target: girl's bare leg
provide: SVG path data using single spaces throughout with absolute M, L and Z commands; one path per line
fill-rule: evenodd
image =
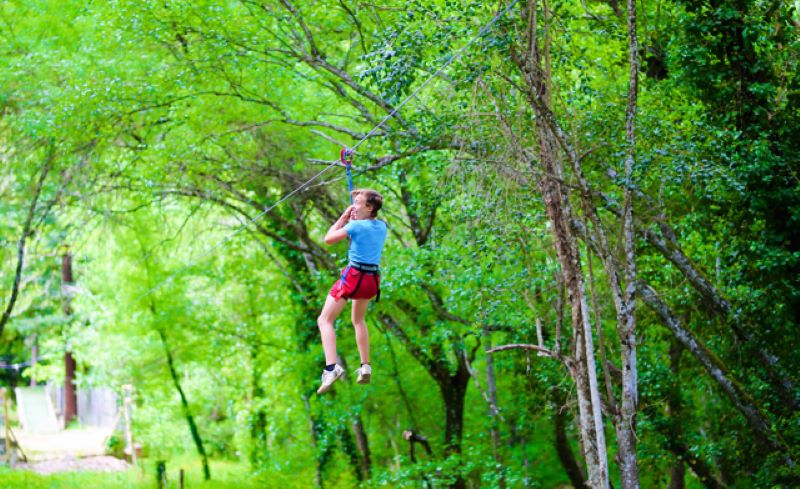
M 344 299 L 335 299 L 328 294 L 322 311 L 317 321 L 321 336 L 323 348 L 327 365 L 335 364 L 337 360 L 336 341 L 334 326 L 335 321 L 342 311 L 347 301 Z
M 359 352 L 362 365 L 370 362 L 370 353 L 369 336 L 365 320 L 365 317 L 368 305 L 371 299 L 354 299 L 353 302 L 351 318 L 355 330 L 355 334 L 357 345 Z

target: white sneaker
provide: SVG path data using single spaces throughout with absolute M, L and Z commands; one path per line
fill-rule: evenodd
M 328 391 L 334 382 L 335 382 L 344 375 L 345 371 L 340 365 L 336 364 L 332 371 L 323 370 L 321 378 L 321 384 L 317 391 L 318 394 L 322 394 Z
M 368 364 L 361 366 L 357 371 L 358 376 L 357 379 L 357 383 L 362 384 L 366 384 L 370 383 L 371 377 L 371 366 Z

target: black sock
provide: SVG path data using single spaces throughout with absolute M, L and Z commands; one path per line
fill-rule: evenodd
M 370 365 L 370 363 L 368 362 L 364 363 L 361 363 L 361 367 L 363 367 L 365 365 Z
M 333 371 L 335 367 L 335 364 L 329 364 L 331 365 L 326 365 L 325 370 L 328 371 Z

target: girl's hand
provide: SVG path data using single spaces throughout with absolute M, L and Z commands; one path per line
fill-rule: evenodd
M 345 224 L 354 218 L 355 210 L 353 205 L 350 206 L 349 205 L 339 219 L 339 221 L 343 224 Z

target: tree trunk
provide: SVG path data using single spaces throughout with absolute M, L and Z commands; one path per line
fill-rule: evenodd
M 34 333 L 30 338 L 31 350 L 31 366 L 35 367 L 38 362 L 38 335 Z M 35 376 L 31 376 L 30 386 L 33 387 L 37 386 L 37 381 Z
M 258 359 L 259 351 L 257 346 L 251 344 L 251 366 L 252 370 L 251 379 L 251 394 L 250 431 L 251 445 L 250 462 L 253 469 L 261 469 L 268 458 L 267 449 L 267 441 L 266 437 L 267 417 L 263 407 L 259 406 L 259 400 L 263 399 L 265 393 L 260 381 L 262 373 Z
M 42 168 L 40 175 L 23 227 L 23 231 L 17 246 L 17 263 L 15 271 L 14 280 L 9 301 L 0 319 L 0 335 L 1 337 L 5 326 L 10 318 L 18 296 L 24 262 L 26 242 L 32 232 L 33 220 L 44 183 L 51 169 L 54 154 L 51 152 Z
M 504 466 L 501 450 L 501 446 L 499 414 L 496 410 L 498 406 L 497 390 L 493 362 L 493 355 L 488 352 L 485 356 L 486 360 L 487 394 L 490 402 L 489 413 L 491 424 L 490 430 L 492 438 L 494 459 L 498 466 Z M 492 348 L 491 333 L 484 327 L 483 334 L 484 351 L 487 352 Z M 501 475 L 498 486 L 502 489 L 506 487 L 506 479 Z
M 75 377 L 76 363 L 74 358 L 71 353 L 70 339 L 67 338 L 65 347 L 64 362 L 65 369 L 64 392 L 64 419 L 65 425 L 69 423 L 77 418 L 77 396 L 75 386 Z M 72 266 L 72 255 L 68 252 L 62 256 L 62 281 L 63 311 L 66 317 L 72 316 L 71 301 L 71 294 L 68 289 L 74 282 Z
M 564 392 L 557 388 L 552 388 L 552 397 L 554 412 L 554 442 L 557 454 L 562 465 L 574 488 L 581 489 L 589 487 L 584 473 L 577 461 L 569 444 L 566 428 L 568 421 L 568 410 L 565 404 L 565 397 Z
M 360 461 L 359 453 L 353 433 L 349 430 L 347 424 L 337 426 L 342 449 L 347 456 L 359 482 L 364 482 L 366 479 L 366 474 L 364 473 L 363 466 Z
M 464 406 L 465 396 L 469 378 L 469 373 L 462 359 L 459 363 L 455 375 L 449 375 L 449 370 L 437 370 L 437 382 L 445 407 L 445 455 L 461 455 L 462 447 Z M 466 481 L 459 475 L 451 486 L 455 489 L 466 489 Z
M 590 316 L 577 242 L 568 225 L 573 217 L 566 188 L 562 187 L 563 174 L 560 149 L 561 142 L 550 106 L 549 23 L 549 10 L 544 6 L 545 27 L 544 44 L 540 43 L 537 32 L 538 26 L 538 8 L 535 0 L 527 3 L 527 27 L 524 39 L 528 44 L 521 56 L 513 45 L 510 54 L 521 73 L 524 83 L 525 95 L 536 116 L 535 122 L 538 139 L 538 168 L 531 162 L 550 222 L 556 251 L 571 307 L 576 352 L 575 357 L 576 361 L 571 373 L 577 384 L 583 448 L 588 467 L 590 483 L 595 487 L 605 489 L 609 487 L 607 452 L 596 371 Z M 532 161 L 523 151 L 518 151 L 522 161 Z
M 463 425 L 464 403 L 467 385 L 468 374 L 466 374 L 462 380 L 458 374 L 445 383 L 439 383 L 439 387 L 445 406 L 445 451 L 446 455 L 457 454 L 461 453 L 461 444 L 463 433 Z
M 77 395 L 75 385 L 75 377 L 76 363 L 70 351 L 66 351 L 64 357 L 65 374 L 64 387 L 64 419 L 65 425 L 76 419 L 78 414 L 77 409 Z
M 572 323 L 575 334 L 576 359 L 575 376 L 578 392 L 582 431 L 582 438 L 591 484 L 596 487 L 607 488 L 609 483 L 606 446 L 599 391 L 596 372 L 590 315 L 577 243 L 567 224 L 571 219 L 571 210 L 568 199 L 559 182 L 562 174 L 556 143 L 548 126 L 540 122 L 545 115 L 535 107 L 540 147 L 540 164 L 544 172 L 539 184 L 549 219 L 558 257 L 567 291 L 572 314 Z M 540 82 L 538 86 L 541 91 L 546 84 Z
M 680 359 L 682 351 L 682 346 L 678 340 L 673 337 L 669 348 L 670 368 L 674 377 L 674 383 L 668 395 L 666 408 L 672 430 L 671 438 L 678 439 L 683 439 L 681 413 L 682 415 L 682 406 L 680 386 Z M 678 457 L 674 462 L 670 470 L 670 480 L 669 489 L 684 489 L 685 485 L 685 462 Z
M 163 345 L 167 360 L 169 371 L 175 387 L 179 394 L 184 416 L 189 426 L 190 431 L 197 450 L 202 462 L 204 479 L 209 481 L 211 478 L 208 460 L 197 426 L 189 408 L 188 402 L 184 392 L 180 384 L 179 378 L 174 366 L 173 358 L 167 342 L 166 336 L 163 330 L 159 329 L 158 331 Z
M 364 479 L 367 480 L 371 477 L 371 458 L 367 435 L 361 416 L 357 415 L 355 419 L 352 423 L 352 428 L 357 448 L 360 455 L 360 466 Z
M 309 421 L 309 430 L 312 444 L 316 451 L 319 451 L 319 446 L 317 434 L 318 429 L 311 411 L 309 400 L 307 396 L 303 395 L 302 397 Z M 322 473 L 324 464 L 324 460 L 323 456 L 316 456 L 315 473 L 315 487 L 319 489 L 323 489 L 323 480 Z
M 395 317 L 384 313 L 379 313 L 378 318 L 394 336 L 400 339 L 410 354 L 421 364 L 436 383 L 440 391 L 445 409 L 445 456 L 453 454 L 460 454 L 463 431 L 464 400 L 470 376 L 461 347 L 455 347 L 455 355 L 457 362 L 451 375 L 451 364 L 446 360 L 447 356 L 441 349 L 441 344 L 434 344 L 430 354 L 422 350 L 409 336 Z M 397 305 L 409 315 L 414 318 L 419 312 L 411 305 L 398 300 Z M 462 478 L 458 478 L 453 487 L 466 487 L 466 483 Z
M 575 382 L 579 413 L 579 423 L 581 438 L 581 444 L 587 468 L 588 476 L 587 485 L 597 484 L 600 479 L 600 465 L 599 456 L 596 444 L 596 430 L 592 413 L 591 396 L 589 392 L 588 376 L 586 372 L 585 342 L 581 340 L 583 333 L 576 330 L 574 336 L 575 354 L 575 362 L 571 374 Z
M 351 412 L 352 419 L 350 425 L 352 432 L 347 431 L 347 426 L 345 423 L 342 427 L 341 437 L 346 451 L 350 457 L 351 464 L 355 472 L 358 479 L 363 481 L 369 479 L 371 471 L 371 457 L 367 433 L 363 423 L 362 416 L 357 411 L 357 409 L 352 409 Z M 339 356 L 338 362 L 346 371 L 350 369 L 344 357 Z M 347 376 L 346 380 L 352 387 L 354 376 Z
M 636 0 L 628 0 L 628 18 L 629 71 L 628 100 L 626 112 L 626 137 L 627 155 L 625 162 L 626 185 L 624 192 L 623 219 L 623 236 L 625 256 L 625 279 L 626 283 L 623 304 L 624 309 L 620 317 L 620 329 L 619 333 L 622 361 L 622 390 L 619 417 L 616 424 L 618 452 L 617 457 L 620 469 L 620 484 L 623 489 L 638 489 L 639 485 L 636 446 L 636 415 L 638 400 L 638 376 L 636 350 L 635 317 L 635 285 L 636 277 L 633 211 L 633 168 L 635 161 L 637 96 L 638 92 L 638 42 L 636 30 Z

